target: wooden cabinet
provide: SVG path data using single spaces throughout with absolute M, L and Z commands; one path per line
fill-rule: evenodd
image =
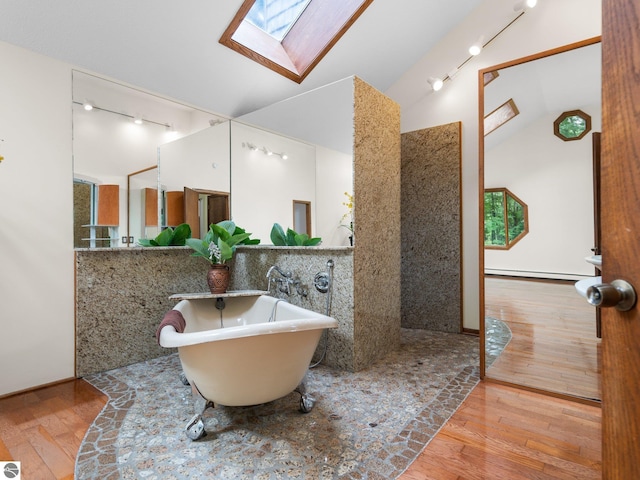
M 181 191 L 168 191 L 166 194 L 166 225 L 174 227 L 183 223 L 184 223 L 184 193 Z
M 158 227 L 158 190 L 153 188 L 144 188 L 144 227 Z
M 115 226 L 119 225 L 119 185 L 112 185 L 104 184 L 102 185 L 98 185 L 97 214 L 97 225 L 110 226 Z

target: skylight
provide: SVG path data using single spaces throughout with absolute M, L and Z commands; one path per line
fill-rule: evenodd
M 484 135 L 487 135 L 501 126 L 519 114 L 519 110 L 512 98 L 484 117 Z
M 245 0 L 220 39 L 220 43 L 256 62 L 300 84 L 371 3 L 374 0 Z
M 252 24 L 280 42 L 281 42 L 308 5 L 311 0 L 256 0 L 244 19 Z

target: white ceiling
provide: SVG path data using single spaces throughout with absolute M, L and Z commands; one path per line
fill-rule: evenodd
M 220 45 L 218 40 L 243 0 L 191 0 L 180 2 L 173 0 L 28 0 L 0 0 L 0 40 L 67 62 L 75 66 L 232 118 L 245 114 L 282 100 L 354 75 L 384 92 L 481 3 L 493 5 L 497 15 L 491 20 L 484 16 L 465 30 L 456 56 L 464 58 L 466 47 L 487 30 L 492 31 L 497 27 L 489 21 L 502 22 L 503 15 L 513 15 L 513 0 L 375 0 L 305 80 L 299 85 Z M 404 92 L 426 89 L 425 78 L 416 78 L 414 83 L 401 85 Z

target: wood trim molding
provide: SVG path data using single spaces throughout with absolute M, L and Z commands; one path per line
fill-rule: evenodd
M 592 406 L 602 407 L 602 403 L 599 401 L 581 397 L 564 394 L 559 393 L 547 390 L 544 390 L 515 383 L 509 382 L 488 377 L 484 377 L 483 381 L 490 383 L 502 385 L 511 387 L 539 394 L 552 397 Z

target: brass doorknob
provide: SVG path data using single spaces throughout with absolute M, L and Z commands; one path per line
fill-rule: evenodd
M 615 280 L 608 284 L 599 284 L 591 286 L 587 289 L 586 296 L 588 302 L 597 307 L 614 307 L 620 311 L 626 311 L 630 310 L 635 306 L 637 297 L 633 286 L 624 280 Z

